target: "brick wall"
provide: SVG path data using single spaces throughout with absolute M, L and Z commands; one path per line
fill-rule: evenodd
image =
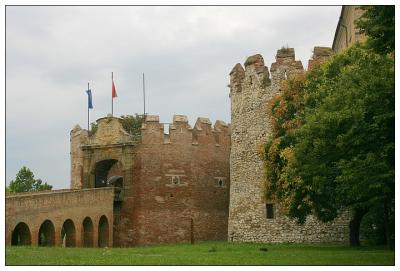
M 187 116 L 175 115 L 169 127 L 169 133 L 164 135 L 164 124 L 159 123 L 159 116 L 147 116 L 142 128 L 142 137 L 139 143 L 133 141 L 124 131 L 118 118 L 108 117 L 99 119 L 98 131 L 83 143 L 77 140 L 71 140 L 71 144 L 79 144 L 79 146 L 71 146 L 71 150 L 79 149 L 82 153 L 71 158 L 81 160 L 83 174 L 72 183 L 82 183 L 84 187 L 95 187 L 96 165 L 105 160 L 116 160 L 107 173 L 107 178 L 117 175 L 123 176 L 123 201 L 114 204 L 115 226 L 114 238 L 116 246 L 130 246 L 138 244 L 189 242 L 191 237 L 191 223 L 193 223 L 193 235 L 195 240 L 227 240 L 227 233 L 229 198 L 229 173 L 230 127 L 222 121 L 217 121 L 213 126 L 208 118 L 198 118 L 193 128 L 188 124 Z M 71 168 L 72 173 L 75 177 L 75 168 Z M 79 164 L 72 160 L 71 165 Z M 77 139 L 76 130 L 73 134 Z
M 94 227 L 93 236 L 94 243 L 93 246 L 97 246 L 99 220 L 104 215 L 107 219 L 110 230 L 108 237 L 109 246 L 112 244 L 113 206 L 113 201 L 114 195 L 113 188 L 99 188 L 97 189 L 69 190 L 56 190 L 47 192 L 35 193 L 25 193 L 18 195 L 10 196 L 6 196 L 6 244 L 10 245 L 14 228 L 21 222 L 25 223 L 29 227 L 32 245 L 38 245 L 39 231 L 42 224 L 45 220 L 50 220 L 54 227 L 55 231 L 55 245 L 60 247 L 62 243 L 61 234 L 61 230 L 64 222 L 69 219 L 73 222 L 75 228 L 76 238 L 76 246 L 82 246 L 82 239 L 83 222 L 86 217 L 89 217 Z
M 186 116 L 174 116 L 173 123 L 169 126 L 169 135 L 164 135 L 163 128 L 156 116 L 150 116 L 142 129 L 142 142 L 138 150 L 138 157 L 135 161 L 135 197 L 132 218 L 135 231 L 135 244 L 141 244 L 175 242 L 190 242 L 191 219 L 193 219 L 193 233 L 195 240 L 226 240 L 229 200 L 229 127 L 219 120 L 213 127 L 208 119 L 199 118 L 193 128 L 189 127 Z

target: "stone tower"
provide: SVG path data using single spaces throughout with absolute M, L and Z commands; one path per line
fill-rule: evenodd
M 304 226 L 300 226 L 294 221 L 285 216 L 277 203 L 265 201 L 263 194 L 264 166 L 262 159 L 261 151 L 271 132 L 272 124 L 268 108 L 268 101 L 278 94 L 282 81 L 304 71 L 301 61 L 295 61 L 295 53 L 293 48 L 281 48 L 276 55 L 276 62 L 271 65 L 271 78 L 262 56 L 258 54 L 250 57 L 246 61 L 244 70 L 241 64 L 236 64 L 230 74 L 231 120 L 231 139 L 230 172 L 231 183 L 230 194 L 230 204 L 228 230 L 229 241 L 283 242 L 321 242 L 326 241 L 335 242 L 341 242 L 346 239 L 345 232 L 347 228 L 346 221 L 340 219 L 332 223 L 323 224 L 318 222 L 314 217 L 309 216 Z

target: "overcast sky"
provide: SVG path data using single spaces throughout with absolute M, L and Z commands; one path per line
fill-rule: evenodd
M 93 102 L 94 108 L 91 112 L 91 122 L 111 112 L 111 72 L 113 71 L 118 97 L 114 101 L 114 115 L 141 113 L 143 109 L 142 92 L 142 71 L 146 77 L 146 111 L 150 114 L 159 115 L 162 122 L 171 122 L 174 114 L 186 114 L 192 127 L 197 117 L 209 117 L 213 123 L 218 119 L 230 122 L 229 79 L 229 72 L 236 63 L 244 63 L 246 57 L 258 53 L 262 54 L 268 68 L 274 60 L 276 50 L 284 46 L 294 47 L 297 59 L 301 60 L 306 68 L 314 46 L 331 46 L 341 8 L 332 6 L 324 7 L 107 7 L 29 7 L 7 6 L 6 11 L 6 183 L 10 182 L 22 166 L 28 166 L 36 176 L 57 188 L 69 188 L 70 179 L 69 132 L 77 123 L 84 129 L 87 125 L 87 98 L 85 90 L 89 81 L 93 90 Z

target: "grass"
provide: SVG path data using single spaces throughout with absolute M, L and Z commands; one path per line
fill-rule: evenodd
M 6 265 L 394 265 L 394 252 L 382 247 L 368 247 L 352 248 L 344 246 L 332 245 L 276 244 L 242 243 L 212 242 L 199 242 L 194 245 L 186 244 L 175 244 L 135 247 L 131 248 L 56 248 L 34 247 L 6 247 Z

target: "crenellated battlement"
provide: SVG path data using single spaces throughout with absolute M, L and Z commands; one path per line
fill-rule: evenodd
M 303 73 L 304 69 L 301 61 L 295 61 L 295 52 L 293 48 L 283 48 L 278 50 L 275 56 L 276 61 L 272 63 L 269 71 L 265 64 L 262 55 L 258 54 L 248 57 L 244 64 L 245 70 L 239 62 L 235 65 L 230 73 L 230 80 L 231 92 L 241 92 L 243 88 L 243 84 L 247 79 L 250 86 L 251 85 L 255 84 L 264 89 L 272 86 L 273 87 L 280 84 L 282 80 L 284 80 L 299 73 Z
M 313 54 L 312 58 L 309 60 L 308 65 L 308 70 L 312 69 L 315 66 L 324 62 L 334 54 L 333 50 L 329 47 L 314 47 Z
M 295 59 L 295 52 L 294 48 L 282 48 L 276 51 L 275 62 L 272 63 L 269 70 L 265 65 L 264 60 L 261 54 L 256 54 L 247 58 L 244 64 L 244 68 L 239 62 L 235 65 L 229 74 L 230 78 L 231 97 L 237 93 L 241 93 L 245 89 L 249 93 L 260 90 L 261 89 L 267 92 L 275 92 L 280 86 L 281 82 L 305 71 L 302 62 Z M 316 65 L 323 62 L 333 54 L 332 50 L 327 47 L 320 47 L 316 46 L 313 51 L 313 55 L 308 64 L 308 69 L 310 69 Z
M 176 143 L 183 144 L 193 144 L 191 145 L 207 144 L 222 145 L 229 146 L 230 142 L 230 126 L 223 121 L 217 120 L 213 126 L 211 122 L 208 118 L 200 117 L 197 120 L 193 128 L 189 125 L 187 116 L 183 115 L 173 115 L 173 122 L 168 124 L 169 133 L 164 133 L 164 123 L 160 123 L 159 116 L 150 115 L 146 117 L 146 119 L 141 128 L 142 134 L 142 144 L 172 144 Z

